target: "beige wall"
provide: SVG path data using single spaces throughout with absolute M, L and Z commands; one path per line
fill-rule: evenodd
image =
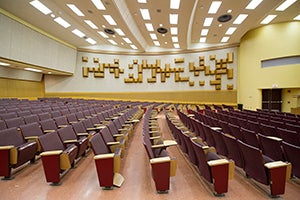
M 264 26 L 260 28 L 250 31 L 242 38 L 239 50 L 238 71 L 238 100 L 237 98 L 238 103 L 242 103 L 246 109 L 252 109 L 261 108 L 261 89 L 272 88 L 275 83 L 278 88 L 300 88 L 300 64 L 262 68 L 261 67 L 261 61 L 264 60 L 275 58 L 285 57 L 295 55 L 300 55 L 300 22 L 290 22 Z M 288 104 L 284 103 L 282 111 L 290 112 L 290 109 L 293 105 L 293 103 Z M 287 102 L 288 95 L 284 91 L 283 98 L 283 102 Z M 300 95 L 299 90 L 293 90 L 295 95 Z

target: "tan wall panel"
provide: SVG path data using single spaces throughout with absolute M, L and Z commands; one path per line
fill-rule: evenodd
M 101 92 L 80 92 L 69 93 L 65 92 L 61 93 L 57 92 L 53 93 L 46 93 L 44 97 L 64 97 L 69 98 L 67 97 L 76 98 L 90 98 L 116 100 L 122 100 L 143 101 L 147 101 L 179 103 L 186 103 L 201 104 L 205 103 L 212 104 L 229 104 L 236 105 L 237 101 L 237 94 L 236 90 L 226 91 L 180 91 L 172 92 L 174 91 L 156 92 L 119 92 L 115 93 Z
M 8 79 L 0 78 L 0 98 L 22 98 L 35 99 L 38 97 L 44 97 L 44 82 L 25 81 L 21 80 Z

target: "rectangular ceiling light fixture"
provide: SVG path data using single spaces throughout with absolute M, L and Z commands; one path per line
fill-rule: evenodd
M 103 16 L 110 25 L 117 25 L 113 18 L 112 19 L 111 15 L 103 15 Z
M 155 33 L 151 33 L 150 36 L 152 40 L 157 40 L 157 35 Z
M 91 0 L 95 6 L 98 10 L 106 10 L 106 9 L 103 4 L 101 0 Z
M 0 65 L 3 66 L 10 66 L 10 64 L 9 63 L 1 62 L 0 61 Z
M 206 37 L 200 37 L 199 43 L 200 42 L 201 43 L 205 43 L 206 41 Z
M 154 45 L 156 46 L 160 46 L 160 45 L 159 41 L 153 41 Z
M 114 30 L 121 36 L 125 36 L 125 33 L 119 28 L 115 28 Z
M 170 0 L 170 9 L 179 9 L 180 5 L 180 0 Z
M 255 9 L 263 0 L 252 0 L 246 7 L 246 9 L 251 10 Z
M 39 1 L 38 0 L 34 0 L 30 2 L 30 4 L 44 14 L 47 15 L 53 12 L 47 7 Z
M 150 31 L 154 31 L 153 25 L 150 23 L 146 23 L 145 25 L 147 30 Z
M 260 24 L 268 24 L 278 15 L 269 15 L 261 21 Z
M 222 1 L 212 1 L 211 5 L 208 12 L 209 14 L 213 14 L 217 13 L 218 10 L 222 3 Z
M 207 17 L 207 19 L 206 17 L 203 25 L 204 27 L 208 27 L 211 26 L 213 19 L 212 17 Z
M 110 39 L 108 39 L 109 42 L 114 45 L 118 45 L 117 44 L 114 40 Z
M 24 70 L 35 72 L 42 72 L 42 70 L 31 68 L 24 68 Z
M 65 28 L 67 28 L 71 26 L 69 23 L 62 18 L 60 17 L 58 17 L 53 20 Z
M 140 9 L 141 14 L 144 20 L 150 20 L 151 18 L 150 19 L 150 14 L 148 9 Z
M 243 23 L 243 22 L 248 16 L 248 14 L 239 14 L 237 18 L 234 20 L 233 24 L 239 24 Z
M 237 28 L 235 27 L 229 27 L 225 34 L 227 35 L 231 35 L 235 32 Z
M 178 48 L 176 49 L 180 48 L 180 45 L 178 43 L 174 43 L 174 48 Z
M 230 37 L 226 36 L 224 37 L 223 37 L 221 41 L 222 43 L 226 43 L 228 41 Z
M 86 41 L 91 44 L 93 45 L 97 43 L 96 41 L 91 38 L 87 38 Z
M 283 2 L 280 6 L 276 8 L 276 11 L 283 11 L 287 9 L 289 7 L 298 0 L 287 0 Z
M 129 46 L 132 47 L 130 48 L 137 50 L 135 49 L 139 49 L 134 45 L 133 44 Z
M 170 29 L 171 35 L 177 35 L 178 33 L 178 28 L 176 27 L 171 27 Z
M 147 3 L 147 0 L 137 0 L 138 3 Z
M 102 31 L 98 31 L 99 34 L 104 38 L 110 38 Z
M 98 29 L 98 27 L 90 20 L 85 20 L 83 21 L 93 29 Z
M 78 16 L 86 16 L 75 6 L 77 5 L 71 4 L 67 4 L 68 7 Z
M 170 25 L 171 24 L 177 24 L 178 22 L 178 14 L 169 14 Z
M 122 38 L 126 43 L 131 44 L 132 43 L 130 39 L 128 38 Z
M 71 32 L 74 33 L 76 35 L 81 38 L 85 36 L 85 34 L 80 31 L 81 30 L 75 29 Z
M 300 14 L 294 18 L 292 19 L 295 20 L 300 20 Z
M 202 29 L 201 32 L 201 36 L 207 36 L 208 34 L 209 29 Z
M 172 42 L 175 43 L 179 42 L 178 41 L 178 37 L 177 36 L 173 36 L 172 38 Z

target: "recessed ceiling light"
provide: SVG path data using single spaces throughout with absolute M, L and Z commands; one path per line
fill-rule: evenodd
M 298 0 L 287 0 L 283 2 L 280 6 L 276 8 L 276 11 L 283 11 L 287 9 L 289 7 Z
M 103 4 L 101 0 L 92 0 L 93 3 L 98 10 L 106 10 L 106 9 Z
M 129 46 L 132 48 L 133 49 L 139 49 L 134 45 L 133 44 Z
M 81 16 L 86 16 L 75 6 L 77 5 L 71 4 L 67 4 L 67 5 L 76 15 Z
M 80 31 L 81 30 L 75 29 L 71 32 L 74 33 L 76 35 L 81 38 L 85 36 L 85 34 Z
M 110 39 L 108 39 L 109 42 L 114 45 L 118 45 L 117 44 L 114 40 Z
M 150 23 L 146 23 L 145 25 L 148 31 L 154 31 L 153 25 Z
M 177 24 L 178 22 L 178 14 L 169 14 L 170 25 L 171 24 Z
M 296 20 L 300 20 L 300 14 L 294 18 L 292 19 Z
M 91 38 L 87 38 L 86 41 L 91 44 L 93 45 L 97 43 L 96 41 Z
M 201 32 L 201 36 L 206 36 L 208 33 L 209 29 L 202 29 Z
M 205 18 L 205 20 L 203 26 L 205 27 L 209 27 L 211 24 L 213 20 L 213 18 L 212 17 L 209 17 Z
M 52 11 L 47 7 L 39 1 L 38 0 L 34 0 L 30 2 L 30 4 L 41 12 L 46 15 L 51 13 Z
M 111 15 L 103 15 L 103 16 L 110 25 L 117 25 L 113 18 L 112 19 Z
M 235 20 L 233 23 L 234 24 L 241 24 L 248 16 L 248 14 L 239 14 L 239 15 Z
M 122 38 L 126 43 L 131 44 L 132 43 L 130 39 L 128 38 Z
M 222 1 L 212 1 L 211 5 L 208 12 L 209 14 L 213 14 L 217 13 L 218 10 L 222 3 Z
M 160 46 L 160 45 L 159 41 L 153 41 L 154 45 L 156 46 Z
M 69 23 L 62 18 L 60 17 L 58 17 L 53 20 L 65 28 L 67 28 L 71 26 Z
M 147 3 L 147 0 L 137 0 L 138 3 Z
M 251 10 L 255 9 L 263 0 L 252 0 L 246 7 L 246 9 Z
M 178 28 L 176 27 L 171 27 L 170 29 L 171 35 L 177 35 L 178 33 Z
M 89 25 L 92 29 L 98 29 L 98 27 L 90 20 L 84 20 L 85 23 Z
M 10 66 L 10 64 L 9 63 L 1 62 L 0 61 L 0 65 L 3 66 Z
M 228 41 L 230 37 L 226 36 L 224 37 L 223 37 L 221 41 L 222 43 L 226 43 Z
M 235 27 L 229 27 L 225 34 L 228 35 L 232 35 L 235 31 L 237 28 Z
M 101 36 L 105 38 L 110 38 L 102 31 L 98 31 L 98 32 Z
M 24 68 L 24 70 L 36 72 L 42 72 L 42 70 L 31 68 Z
M 170 0 L 170 9 L 179 9 L 180 4 L 180 0 Z
M 165 35 L 168 31 L 168 29 L 161 27 L 159 28 L 157 28 L 157 32 L 163 34 L 164 37 Z
M 228 11 L 227 9 L 227 13 L 231 13 L 232 11 L 230 8 Z
M 157 40 L 157 37 L 155 33 L 151 33 L 150 36 L 152 40 Z
M 150 14 L 148 9 L 140 9 L 141 14 L 144 20 L 150 20 L 151 18 L 150 19 Z
M 267 24 L 271 22 L 277 15 L 269 15 L 263 19 L 260 23 L 261 24 Z
M 206 41 L 206 37 L 200 37 L 199 43 L 200 42 L 201 43 L 205 43 Z
M 173 36 L 172 39 L 173 44 L 174 43 L 178 42 L 178 37 L 177 36 Z
M 114 30 L 121 36 L 125 36 L 125 33 L 119 28 L 115 28 Z
M 178 43 L 174 43 L 174 48 L 180 48 L 180 45 Z

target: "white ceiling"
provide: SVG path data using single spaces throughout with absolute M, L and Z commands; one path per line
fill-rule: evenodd
M 278 16 L 270 23 L 277 23 L 291 21 L 300 13 L 300 1 L 298 0 L 284 11 L 276 11 L 276 8 L 286 0 L 265 0 L 254 10 L 245 9 L 251 0 L 241 0 L 237 1 L 229 0 L 223 0 L 216 14 L 207 14 L 212 1 L 208 0 L 181 0 L 179 9 L 170 9 L 170 0 L 147 0 L 147 3 L 140 3 L 136 0 L 102 0 L 106 10 L 98 10 L 90 0 L 39 0 L 52 11 L 50 14 L 45 15 L 29 4 L 30 0 L 0 0 L 0 7 L 4 10 L 42 30 L 57 38 L 70 44 L 81 50 L 113 51 L 130 52 L 163 52 L 197 50 L 202 48 L 226 45 L 238 44 L 245 33 L 250 30 L 262 26 L 260 23 L 268 14 L 274 14 Z M 118 34 L 111 35 L 107 34 L 109 38 L 104 38 L 97 32 L 105 30 L 103 27 L 113 30 L 118 27 L 125 33 L 125 37 Z M 80 38 L 72 33 L 75 28 L 86 34 L 86 38 L 91 38 L 96 41 L 95 45 L 89 44 L 84 38 Z M 232 20 L 222 23 L 218 22 L 217 18 L 224 14 L 228 14 L 228 10 L 231 10 Z M 67 21 L 72 26 L 65 28 L 53 21 L 57 17 L 61 17 Z M 241 25 L 232 24 L 239 14 L 248 14 L 248 16 Z M 83 12 L 84 16 L 78 16 L 65 4 L 73 4 Z M 142 18 L 140 10 L 145 8 L 149 9 L 151 19 L 146 21 Z M 169 18 L 169 14 L 178 14 L 178 25 L 170 25 Z M 201 31 L 204 28 L 209 29 L 205 43 L 200 43 Z M 111 15 L 118 25 L 111 25 L 104 19 L 103 15 Z M 212 17 L 213 21 L 210 27 L 203 27 L 203 22 L 206 17 Z M 150 36 L 150 33 L 155 33 L 160 46 L 155 46 Z M 99 29 L 93 29 L 84 22 L 84 20 L 91 20 Z M 165 35 L 159 34 L 156 30 L 161 26 L 169 31 Z M 180 48 L 174 48 L 174 42 L 172 42 L 172 37 L 177 36 Z M 178 27 L 178 35 L 171 35 L 170 30 L 171 27 Z M 138 48 L 135 50 L 122 39 L 127 38 Z M 149 32 L 146 28 L 145 23 L 151 23 L 155 30 Z M 236 29 L 232 35 L 225 34 L 229 27 L 235 27 Z M 225 43 L 221 43 L 221 39 L 225 36 L 229 36 L 229 40 Z M 117 44 L 113 46 L 107 39 L 113 39 Z M 51 16 L 52 13 L 55 17 Z

